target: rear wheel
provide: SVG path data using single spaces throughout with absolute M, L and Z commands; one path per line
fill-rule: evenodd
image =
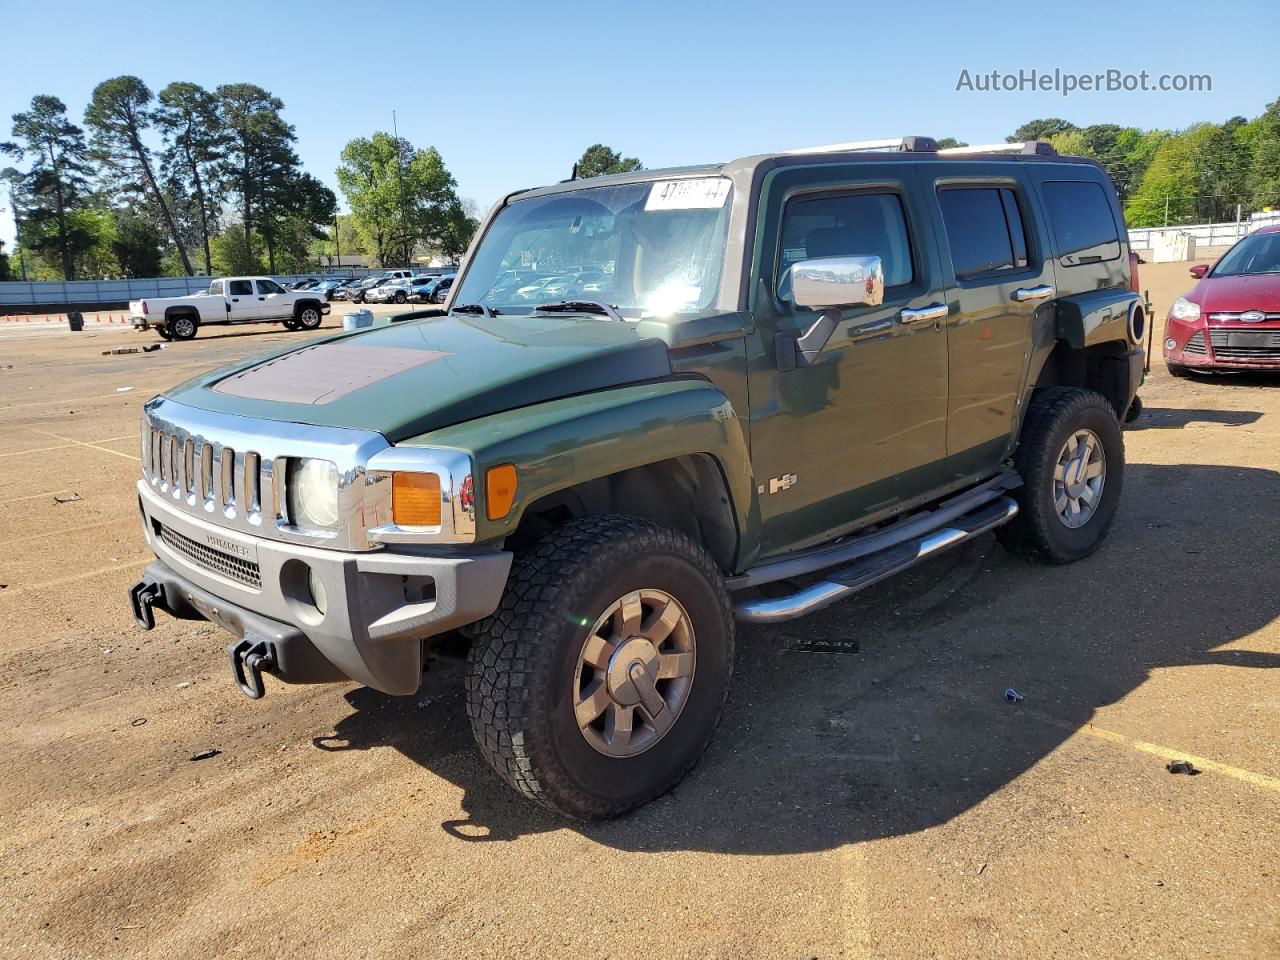
M 306 305 L 299 309 L 294 319 L 297 329 L 309 330 L 313 330 L 319 327 L 322 321 L 322 315 L 318 307 L 311 305 Z
M 182 315 L 166 321 L 166 327 L 172 339 L 179 340 L 189 340 L 195 338 L 198 328 L 198 321 L 190 315 Z
M 690 770 L 704 750 L 718 722 L 732 672 L 733 624 L 721 573 L 704 549 L 680 533 L 636 517 L 602 516 L 573 521 L 552 532 L 515 561 L 501 607 L 478 626 L 469 656 L 466 702 L 473 730 L 484 756 L 510 785 L 534 801 L 573 818 L 598 819 L 620 815 L 667 791 Z
M 398 291 L 394 296 L 395 303 L 400 304 L 404 304 L 407 299 L 407 295 L 402 291 Z
M 1001 542 L 1014 552 L 1034 560 L 1062 564 L 1082 559 L 1096 550 L 1109 531 L 1117 509 L 1124 479 L 1124 447 L 1121 429 L 1113 407 L 1100 393 L 1079 388 L 1051 388 L 1036 394 L 1027 413 L 1014 463 L 1024 482 L 1013 494 L 1021 509 L 1015 519 L 996 531 Z

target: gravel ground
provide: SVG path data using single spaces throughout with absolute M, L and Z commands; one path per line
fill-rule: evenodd
M 1129 467 L 1121 513 L 1107 546 L 1091 559 L 1065 569 L 1026 565 L 985 538 L 809 619 L 774 628 L 743 628 L 728 713 L 704 761 L 676 791 L 623 820 L 590 828 L 563 822 L 515 797 L 480 761 L 466 725 L 459 667 L 437 664 L 415 698 L 393 698 L 351 685 L 297 688 L 273 683 L 265 701 L 249 702 L 231 686 L 219 630 L 165 618 L 148 634 L 132 625 L 124 595 L 148 558 L 134 510 L 138 411 L 150 395 L 199 371 L 302 336 L 263 326 L 215 331 L 157 353 L 102 356 L 102 350 L 148 341 L 105 332 L 4 340 L 0 354 L 0 704 L 0 957 L 30 958 L 401 957 L 929 957 L 1280 957 L 1280 619 L 1280 513 L 1280 377 L 1173 381 L 1158 364 L 1143 392 L 1147 413 L 1126 435 Z M 1183 266 L 1142 268 L 1160 312 L 1190 284 Z M 789 653 L 797 639 L 855 641 L 856 653 Z M 1190 757 L 1201 775 L 1170 775 L 1166 762 Z

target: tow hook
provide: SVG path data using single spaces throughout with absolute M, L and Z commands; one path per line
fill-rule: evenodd
M 265 688 L 262 676 L 262 671 L 269 671 L 276 666 L 274 653 L 270 644 L 264 640 L 245 638 L 227 646 L 235 683 L 244 694 L 251 699 L 261 699 L 265 694 Z
M 163 605 L 163 589 L 159 583 L 148 580 L 141 580 L 129 589 L 129 596 L 134 617 L 138 624 L 145 630 L 152 630 L 155 626 L 155 619 L 152 607 L 157 604 Z

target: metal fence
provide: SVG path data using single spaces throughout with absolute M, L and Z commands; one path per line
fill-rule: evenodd
M 1212 223 L 1145 228 L 1133 228 L 1128 231 L 1131 245 L 1139 249 L 1151 249 L 1154 235 L 1170 231 L 1194 235 L 1198 246 L 1229 246 L 1250 233 L 1265 226 L 1280 225 L 1280 213 L 1274 214 L 1255 214 L 1249 219 L 1238 222 Z
M 143 298 L 183 296 L 208 287 L 212 278 L 204 276 L 189 277 L 169 277 L 121 280 L 45 281 L 30 282 L 16 281 L 0 282 L 0 313 L 7 307 L 25 307 L 30 306 L 122 303 Z M 299 275 L 274 275 L 274 279 L 282 283 L 310 278 L 329 277 L 361 277 L 383 274 L 388 268 L 341 267 Z

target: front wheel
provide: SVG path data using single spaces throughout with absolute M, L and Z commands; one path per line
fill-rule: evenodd
M 1074 388 L 1050 388 L 1036 394 L 1030 405 L 1013 463 L 1024 482 L 1013 494 L 1020 508 L 1015 519 L 997 530 L 997 536 L 1007 548 L 1030 559 L 1057 564 L 1071 563 L 1092 554 L 1105 538 L 1114 519 L 1123 486 L 1125 461 L 1122 431 L 1112 404 L 1096 391 Z
M 614 515 L 576 519 L 555 530 L 515 560 L 500 608 L 479 625 L 468 659 L 467 707 L 474 735 L 486 759 L 511 786 L 534 801 L 570 817 L 596 820 L 620 815 L 669 790 L 694 766 L 717 726 L 733 669 L 733 621 L 721 573 L 705 550 L 683 534 L 639 518 Z

